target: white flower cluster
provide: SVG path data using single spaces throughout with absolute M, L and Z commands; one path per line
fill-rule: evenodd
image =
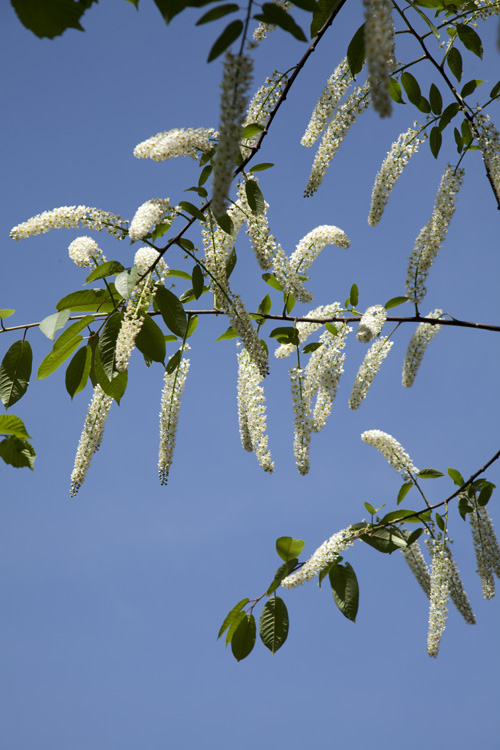
M 206 153 L 213 149 L 212 139 L 218 134 L 211 128 L 195 128 L 177 129 L 161 132 L 137 145 L 134 150 L 134 155 L 138 158 L 149 158 L 156 161 L 162 161 L 181 156 L 189 156 L 196 161 L 199 151 Z
M 489 513 L 485 506 L 480 506 L 476 503 L 473 511 L 468 515 L 471 527 L 474 547 L 477 565 L 477 571 L 480 577 L 483 595 L 487 599 L 493 598 L 495 591 L 495 586 L 493 574 L 500 578 L 500 548 Z
M 314 109 L 305 132 L 301 140 L 301 144 L 305 147 L 311 147 L 316 141 L 321 133 L 327 125 L 334 111 L 353 80 L 347 60 L 345 57 L 335 70 L 328 80 Z
M 417 474 L 419 470 L 413 464 L 408 454 L 399 442 L 389 434 L 376 429 L 363 432 L 361 438 L 364 442 L 380 451 L 394 469 L 402 476 L 405 481 L 411 481 L 412 475 Z
M 490 174 L 495 187 L 497 200 L 500 204 L 500 135 L 498 131 L 491 122 L 488 115 L 480 114 L 476 116 L 476 125 L 479 133 L 478 140 L 478 144 L 486 167 Z M 497 14 L 499 11 L 500 6 L 497 5 Z
M 464 619 L 467 624 L 475 624 L 476 620 L 462 582 L 457 565 L 452 555 L 450 548 L 445 543 L 444 548 L 444 552 L 448 562 L 449 586 L 449 594 L 455 606 Z
M 136 240 L 143 239 L 159 224 L 163 222 L 166 217 L 171 215 L 175 210 L 168 199 L 155 199 L 149 200 L 141 205 L 137 210 L 133 218 L 129 228 L 129 236 L 131 240 Z
M 500 3 L 496 0 L 472 0 L 472 1 L 478 10 L 478 12 L 474 14 L 474 20 L 480 18 L 484 20 L 489 17 L 493 15 L 500 15 Z
M 368 308 L 363 315 L 359 324 L 356 336 L 357 340 L 364 343 L 368 343 L 380 334 L 387 317 L 387 312 L 385 308 L 380 305 L 376 305 Z
M 217 223 L 212 212 L 206 211 L 206 220 L 202 227 L 202 236 L 205 249 L 205 257 L 204 261 L 207 268 L 215 279 L 222 285 L 227 284 L 225 265 L 231 251 L 235 244 L 237 236 L 245 220 L 245 214 L 239 202 L 237 202 L 228 210 L 227 214 L 231 220 L 233 225 L 233 234 L 227 234 Z M 211 279 L 212 293 L 220 295 L 220 291 L 213 283 L 213 279 Z
M 305 370 L 298 367 L 294 367 L 290 369 L 290 378 L 294 415 L 294 453 L 296 465 L 298 470 L 301 475 L 305 475 L 309 472 L 310 464 L 309 454 L 312 429 L 312 418 L 311 414 L 312 392 L 306 388 Z
M 349 407 L 353 410 L 358 409 L 362 402 L 366 397 L 368 391 L 385 358 L 386 358 L 394 343 L 386 337 L 376 341 L 369 349 L 357 373 L 356 377 L 349 400 Z
M 213 162 L 214 172 L 212 187 L 212 210 L 217 217 L 225 214 L 229 190 L 233 175 L 233 171 L 240 153 L 240 138 L 247 105 L 248 91 L 251 82 L 253 62 L 249 55 L 235 55 L 228 51 L 225 57 L 223 78 L 221 86 L 222 91 L 221 100 L 219 135 L 217 149 Z
M 330 565 L 337 560 L 341 553 L 349 547 L 353 545 L 355 534 L 349 527 L 335 534 L 323 543 L 300 569 L 282 580 L 281 585 L 285 588 L 290 589 L 309 581 Z
M 402 381 L 404 387 L 410 387 L 413 385 L 427 347 L 432 339 L 442 327 L 438 324 L 420 323 L 410 340 L 404 359 Z M 443 313 L 442 309 L 437 309 L 427 315 L 428 318 L 439 319 Z
M 420 134 L 411 126 L 407 131 L 401 134 L 393 144 L 376 177 L 372 192 L 370 209 L 368 220 L 369 226 L 376 226 L 380 221 L 392 190 L 412 156 L 416 153 L 420 145 L 425 139 L 425 133 Z M 415 128 L 419 124 L 415 123 Z
M 407 564 L 426 595 L 430 598 L 430 593 L 431 587 L 429 570 L 424 558 L 422 551 L 417 540 L 414 543 L 407 547 L 399 548 Z
M 250 358 L 245 348 L 241 348 L 237 355 L 238 359 L 238 410 L 240 435 L 244 449 L 255 454 L 261 467 L 267 472 L 273 473 L 274 466 L 268 444 L 264 390 L 260 384 L 262 378 L 257 367 Z
M 305 188 L 305 197 L 310 197 L 317 191 L 325 176 L 327 169 L 346 135 L 361 113 L 369 107 L 370 97 L 368 84 L 366 82 L 363 86 L 357 87 L 354 91 L 338 109 L 334 115 L 324 134 L 314 159 L 310 175 Z
M 69 256 L 78 267 L 89 267 L 96 266 L 106 260 L 101 250 L 95 241 L 91 238 L 87 236 L 81 236 L 74 240 L 68 247 Z
M 264 83 L 254 95 L 249 105 L 244 123 L 244 126 L 251 124 L 265 125 L 269 114 L 279 99 L 288 80 L 288 76 L 275 70 L 270 77 L 266 78 Z M 246 139 L 242 142 L 251 149 L 255 144 L 258 136 Z
M 443 174 L 435 201 L 434 210 L 430 220 L 421 230 L 416 240 L 414 249 L 409 259 L 406 283 L 406 295 L 413 303 L 420 303 L 424 298 L 427 292 L 425 282 L 430 269 L 444 241 L 450 223 L 455 211 L 457 195 L 463 181 L 464 169 L 454 169 L 448 164 Z
M 339 302 L 335 302 L 330 305 L 320 306 L 307 313 L 306 318 L 326 318 L 333 317 L 340 314 L 342 307 Z M 298 322 L 296 327 L 301 345 L 316 331 L 324 324 L 322 323 L 314 323 Z M 295 352 L 296 348 L 293 344 L 281 344 L 274 352 L 275 358 L 283 358 L 288 356 Z
M 97 231 L 107 230 L 109 234 L 113 235 L 122 240 L 126 234 L 125 228 L 126 222 L 119 216 L 93 208 L 85 206 L 62 206 L 35 216 L 13 228 L 10 233 L 10 237 L 17 240 L 46 233 L 52 229 L 65 228 L 74 228 L 80 225 L 88 227 Z
M 253 40 L 258 43 L 267 37 L 268 34 L 275 30 L 276 27 L 275 24 L 271 24 L 260 22 L 256 28 L 253 33 Z M 292 8 L 292 3 L 287 0 L 273 0 L 274 3 L 285 10 Z
M 295 268 L 292 267 L 290 260 L 284 252 L 279 243 L 276 248 L 276 253 L 273 260 L 273 265 L 272 269 L 273 273 L 281 285 L 285 294 L 291 295 L 301 302 L 306 303 L 312 301 L 313 297 L 312 293 L 306 290 Z
M 394 68 L 394 26 L 392 18 L 392 4 L 390 0 L 364 0 L 365 14 L 365 27 L 364 38 L 368 72 L 368 76 L 374 109 L 383 117 L 391 116 L 392 107 L 388 89 L 388 80 Z
M 162 257 L 158 261 L 159 252 L 155 249 L 145 245 L 137 250 L 134 257 L 134 264 L 138 270 L 139 276 L 143 276 L 147 273 L 154 262 L 158 260 L 154 270 L 159 282 L 162 283 L 168 270 L 168 267 Z
M 105 394 L 100 385 L 97 385 L 94 390 L 92 399 L 89 406 L 79 443 L 75 459 L 74 468 L 71 475 L 71 487 L 70 494 L 72 497 L 76 495 L 84 481 L 93 455 L 100 447 L 102 440 L 106 421 L 113 399 Z
M 445 628 L 448 610 L 449 588 L 450 571 L 449 566 L 449 561 L 442 547 L 442 543 L 434 543 L 432 558 L 430 582 L 431 587 L 430 594 L 429 628 L 428 630 L 427 649 L 429 656 L 436 658 L 438 654 L 441 639 Z
M 183 358 L 175 371 L 169 374 L 165 372 L 160 415 L 160 435 L 158 468 L 161 485 L 167 484 L 169 472 L 173 458 L 181 401 L 190 364 L 189 360 Z
M 337 227 L 332 225 L 320 225 L 308 233 L 298 244 L 290 259 L 290 264 L 298 271 L 302 272 L 308 269 L 321 252 L 323 248 L 329 245 L 333 245 L 343 248 L 349 248 L 350 244 L 349 240 L 343 231 Z
M 268 271 L 272 266 L 276 251 L 276 241 L 273 235 L 271 235 L 267 219 L 267 212 L 269 205 L 265 201 L 265 212 L 258 214 L 253 213 L 248 203 L 245 188 L 245 182 L 238 183 L 238 202 L 234 205 L 239 206 L 245 217 L 247 228 L 247 232 L 261 270 Z M 258 184 L 257 180 L 253 175 L 248 177 L 248 181 L 252 181 Z

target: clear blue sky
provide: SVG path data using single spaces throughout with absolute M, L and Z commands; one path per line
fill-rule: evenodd
M 457 468 L 467 477 L 498 449 L 498 334 L 446 328 L 432 342 L 413 390 L 401 387 L 401 365 L 412 327 L 404 326 L 365 403 L 353 414 L 346 403 L 365 349 L 352 338 L 334 412 L 325 430 L 312 439 L 311 474 L 300 478 L 295 467 L 287 361 L 276 361 L 266 384 L 270 442 L 277 473 L 266 476 L 238 441 L 235 342 L 213 343 L 228 322 L 205 318 L 192 339 L 191 368 L 183 400 L 175 458 L 167 488 L 157 480 L 157 440 L 162 368 L 132 361 L 129 388 L 120 408 L 113 404 L 102 445 L 77 499 L 69 500 L 69 477 L 91 390 L 70 401 L 64 389 L 64 368 L 47 380 L 37 381 L 12 411 L 25 420 L 38 452 L 34 472 L 1 466 L 0 587 L 2 605 L 0 621 L 0 747 L 10 750 L 191 750 L 198 747 L 334 747 L 439 748 L 497 750 L 500 603 L 483 601 L 469 531 L 457 514 L 452 521 L 455 554 L 479 623 L 472 628 L 452 609 L 437 661 L 426 656 L 428 603 L 397 552 L 389 558 L 361 544 L 348 552 L 362 588 L 356 625 L 339 614 L 326 585 L 320 592 L 314 582 L 284 595 L 292 620 L 288 643 L 273 658 L 261 644 L 240 665 L 215 637 L 225 613 L 241 598 L 261 595 L 279 563 L 273 543 L 282 534 L 303 538 L 308 555 L 332 533 L 366 516 L 362 501 L 392 506 L 401 481 L 380 455 L 359 440 L 362 430 L 380 428 L 400 439 L 418 467 Z M 53 312 L 58 299 L 81 286 L 85 274 L 68 260 L 67 246 L 82 231 L 61 231 L 16 243 L 8 238 L 10 227 L 40 212 L 61 205 L 86 204 L 132 217 L 138 205 L 153 197 L 187 198 L 181 191 L 197 181 L 197 164 L 181 159 L 161 164 L 133 158 L 134 145 L 159 131 L 177 127 L 217 127 L 221 63 L 205 64 L 214 29 L 192 25 L 200 12 L 189 12 L 166 28 L 152 2 L 142 0 L 140 13 L 123 0 L 106 0 L 84 16 L 85 33 L 70 31 L 54 41 L 39 40 L 22 27 L 7 2 L 0 9 L 2 88 L 2 307 L 17 308 L 12 323 L 34 322 Z M 289 254 L 305 233 L 320 224 L 337 224 L 350 236 L 350 250 L 327 248 L 311 269 L 315 305 L 345 299 L 353 281 L 359 285 L 361 309 L 404 293 L 406 263 L 418 231 L 429 218 L 444 162 L 435 162 L 425 144 L 397 185 L 381 224 L 373 230 L 366 222 L 373 178 L 392 142 L 415 118 L 409 106 L 397 108 L 389 122 L 365 113 L 342 147 L 315 199 L 301 198 L 314 153 L 298 145 L 315 101 L 361 20 L 362 8 L 351 3 L 298 81 L 262 151 L 262 160 L 277 164 L 261 177 L 273 233 Z M 498 322 L 499 218 L 479 157 L 467 159 L 465 182 L 446 244 L 431 272 L 423 312 L 439 307 L 462 319 Z M 278 31 L 257 52 L 256 87 L 270 71 L 294 66 L 305 48 Z M 233 282 L 253 309 L 267 292 L 243 238 Z M 107 256 L 129 264 L 135 247 L 96 235 Z M 49 341 L 37 330 L 29 334 L 37 365 L 49 349 Z M 452 491 L 451 480 L 443 479 L 425 485 L 435 502 Z M 166 258 L 171 267 L 191 269 L 180 253 Z M 489 69 L 499 71 L 499 51 L 490 43 Z M 486 76 L 470 54 L 470 78 Z M 489 506 L 499 531 L 498 497 Z M 500 484 L 499 468 L 492 468 L 487 477 Z M 2 353 L 15 337 L 2 335 Z M 496 38 L 495 20 L 486 37 Z M 491 112 L 500 125 L 499 106 Z M 443 155 L 456 159 L 452 146 Z

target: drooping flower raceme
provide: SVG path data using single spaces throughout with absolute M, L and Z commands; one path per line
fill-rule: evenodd
M 276 253 L 273 259 L 272 271 L 274 275 L 280 283 L 285 294 L 291 295 L 299 301 L 304 303 L 312 301 L 313 297 L 312 293 L 305 288 L 296 269 L 291 265 L 290 260 L 284 252 L 279 243 L 276 248 Z
M 425 594 L 429 597 L 431 588 L 429 570 L 420 547 L 417 540 L 409 546 L 400 548 L 400 550 L 406 562 Z
M 250 124 L 256 124 L 261 126 L 265 125 L 269 114 L 277 102 L 288 80 L 288 76 L 275 70 L 270 77 L 267 77 L 263 85 L 257 90 L 249 104 L 244 123 L 244 127 Z M 247 138 L 242 142 L 249 148 L 254 146 L 259 135 Z
M 443 243 L 456 207 L 456 200 L 464 175 L 464 169 L 454 169 L 448 164 L 443 174 L 435 201 L 434 209 L 431 219 L 421 230 L 416 240 L 414 249 L 409 259 L 406 283 L 406 295 L 414 303 L 420 303 L 424 298 L 427 292 L 425 282 L 431 267 Z
M 238 408 L 240 435 L 244 449 L 255 453 L 259 463 L 264 470 L 271 473 L 275 470 L 268 444 L 264 390 L 260 384 L 262 378 L 257 367 L 251 359 L 245 349 L 241 348 L 237 355 L 238 359 Z
M 410 387 L 413 385 L 427 347 L 432 339 L 442 327 L 438 324 L 420 323 L 410 340 L 404 360 L 402 382 L 404 387 Z M 428 318 L 439 319 L 443 313 L 442 309 L 437 309 L 427 315 Z
M 100 447 L 102 440 L 106 421 L 113 399 L 105 394 L 100 385 L 97 385 L 94 389 L 93 397 L 89 406 L 82 433 L 80 439 L 75 459 L 74 467 L 71 477 L 71 487 L 70 494 L 72 497 L 76 495 L 84 481 L 93 455 Z
M 304 134 L 301 140 L 301 145 L 308 147 L 312 147 L 328 123 L 334 111 L 353 80 L 346 58 L 343 59 L 328 80 L 312 113 L 311 118 Z
M 94 208 L 83 206 L 63 206 L 37 215 L 13 228 L 10 233 L 10 237 L 17 240 L 46 233 L 52 229 L 65 228 L 75 228 L 81 225 L 97 231 L 105 230 L 119 239 L 123 239 L 126 235 L 126 223 L 120 216 Z
M 298 244 L 295 251 L 290 258 L 290 264 L 298 271 L 302 272 L 308 269 L 321 252 L 323 248 L 329 245 L 333 245 L 343 248 L 349 248 L 350 244 L 349 239 L 342 230 L 335 226 L 331 225 L 321 225 L 309 232 Z
M 281 585 L 285 588 L 290 589 L 307 582 L 318 575 L 323 570 L 336 561 L 342 552 L 354 543 L 355 534 L 349 527 L 335 534 L 323 543 L 300 569 L 282 580 Z
M 268 34 L 275 30 L 276 26 L 275 24 L 269 24 L 264 22 L 260 22 L 256 28 L 253 33 L 253 38 L 254 42 L 259 42 L 266 38 Z M 288 10 L 293 7 L 291 2 L 288 0 L 273 0 L 273 2 L 284 10 Z
M 137 145 L 134 150 L 134 155 L 138 158 L 149 158 L 156 161 L 162 161 L 181 156 L 189 156 L 196 161 L 200 152 L 205 153 L 211 151 L 214 146 L 212 139 L 216 136 L 216 132 L 211 128 L 181 129 L 176 128 L 168 131 L 161 132 Z
M 305 318 L 327 318 L 336 316 L 340 314 L 342 307 L 339 302 L 335 302 L 330 305 L 320 306 L 312 310 L 306 314 Z M 299 343 L 302 344 L 316 331 L 324 324 L 322 323 L 314 323 L 298 322 L 296 326 L 299 338 Z M 275 358 L 281 358 L 286 357 L 296 351 L 296 347 L 292 344 L 281 344 L 274 352 Z
M 500 134 L 490 120 L 489 116 L 482 114 L 477 115 L 475 121 L 478 131 L 478 145 L 482 155 L 484 163 L 490 174 L 494 185 L 497 200 L 500 204 Z
M 477 566 L 477 572 L 480 577 L 483 595 L 487 599 L 491 599 L 495 593 L 495 586 L 493 572 L 500 579 L 500 549 L 499 545 L 488 510 L 485 506 L 479 506 L 475 500 L 474 505 L 474 510 L 468 515 L 471 527 Z
M 444 546 L 444 553 L 447 559 L 448 564 L 449 586 L 449 594 L 455 606 L 464 619 L 467 624 L 475 624 L 476 620 L 467 595 L 464 588 L 459 572 L 458 568 L 449 547 L 446 543 Z
M 134 257 L 134 264 L 137 268 L 139 276 L 144 276 L 149 270 L 154 262 L 157 261 L 153 272 L 158 282 L 163 283 L 165 277 L 168 270 L 168 267 L 162 257 L 158 261 L 159 252 L 155 249 L 145 245 L 137 250 Z
M 130 225 L 129 230 L 129 236 L 131 240 L 143 239 L 159 224 L 163 222 L 165 218 L 172 215 L 174 208 L 171 204 L 168 198 L 166 199 L 155 199 L 149 200 L 143 204 L 138 208 Z
M 366 344 L 380 334 L 387 317 L 387 312 L 385 308 L 380 305 L 375 305 L 367 309 L 360 320 L 356 336 L 357 340 Z
M 441 639 L 445 628 L 448 609 L 450 569 L 449 568 L 449 562 L 442 547 L 442 542 L 433 541 L 432 552 L 431 577 L 429 624 L 427 644 L 427 649 L 429 656 L 436 658 L 438 654 Z
M 276 252 L 277 243 L 274 237 L 270 232 L 267 217 L 267 212 L 269 205 L 265 201 L 263 213 L 254 213 L 249 206 L 246 193 L 245 184 L 254 182 L 258 184 L 257 179 L 252 174 L 246 182 L 242 182 L 238 184 L 238 200 L 235 206 L 239 206 L 245 217 L 249 237 L 258 262 L 261 269 L 266 271 L 271 268 Z
M 240 151 L 240 142 L 242 126 L 244 121 L 248 98 L 248 90 L 251 82 L 253 62 L 249 55 L 235 55 L 228 51 L 225 56 L 223 80 L 221 86 L 222 90 L 218 144 L 213 164 L 214 168 L 214 175 L 212 185 L 212 210 L 217 217 L 225 213 L 229 190 L 233 175 L 233 170 L 236 164 Z
M 105 257 L 96 242 L 91 237 L 83 236 L 74 240 L 69 246 L 68 251 L 70 257 L 77 266 L 82 267 L 89 267 L 96 266 L 101 263 L 105 262 Z
M 172 373 L 165 372 L 160 415 L 160 435 L 158 469 L 161 485 L 167 484 L 168 477 L 173 458 L 181 401 L 190 364 L 190 360 L 182 358 L 178 368 Z
M 368 391 L 374 379 L 380 368 L 383 361 L 387 356 L 394 343 L 386 337 L 385 338 L 375 341 L 367 353 L 358 371 L 349 400 L 349 407 L 353 410 L 358 409 L 362 402 L 366 397 Z
M 392 107 L 388 89 L 389 77 L 394 67 L 394 26 L 392 18 L 392 4 L 390 0 L 364 0 L 365 14 L 365 27 L 364 38 L 370 88 L 374 109 L 383 117 L 391 116 Z
M 415 128 L 419 125 L 415 122 L 414 127 L 410 127 L 406 132 L 401 134 L 393 144 L 376 177 L 372 192 L 370 209 L 368 220 L 369 226 L 376 226 L 381 219 L 393 187 L 412 157 L 417 151 L 420 145 L 425 139 L 425 131 L 420 134 Z
M 294 367 L 290 369 L 290 378 L 294 416 L 294 453 L 296 465 L 298 470 L 301 475 L 305 475 L 309 472 L 310 464 L 309 454 L 312 429 L 312 420 L 311 409 L 313 393 L 309 387 L 310 384 L 305 376 L 305 370 L 298 367 Z
M 412 462 L 408 454 L 403 448 L 399 442 L 389 434 L 377 429 L 363 432 L 361 438 L 364 442 L 374 447 L 381 452 L 395 470 L 402 476 L 405 481 L 410 481 L 412 474 L 418 474 L 418 470 Z
M 337 335 L 332 335 L 328 330 L 320 336 L 321 346 L 313 352 L 306 367 L 306 377 L 308 381 L 308 388 L 317 394 L 312 416 L 312 432 L 318 432 L 324 427 L 333 407 L 333 403 L 338 390 L 340 378 L 343 373 L 343 367 L 345 355 L 341 352 L 345 344 L 347 334 L 353 329 L 345 324 L 340 324 Z

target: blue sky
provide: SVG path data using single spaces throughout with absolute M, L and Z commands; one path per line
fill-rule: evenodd
M 157 443 L 162 367 L 146 368 L 137 356 L 130 366 L 130 385 L 120 407 L 113 405 L 101 448 L 76 499 L 69 500 L 69 478 L 91 390 L 70 400 L 64 388 L 64 368 L 47 380 L 36 381 L 12 411 L 24 419 L 38 452 L 34 472 L 1 466 L 0 637 L 1 746 L 9 750 L 111 750 L 218 747 L 341 745 L 352 750 L 372 745 L 438 748 L 444 742 L 457 750 L 498 747 L 499 600 L 482 600 L 469 530 L 455 513 L 451 524 L 454 552 L 479 623 L 471 628 L 452 610 L 437 661 L 426 656 L 428 602 L 397 553 L 388 557 L 360 544 L 345 555 L 357 572 L 362 594 L 356 625 L 339 615 L 326 585 L 320 592 L 314 582 L 284 595 L 291 619 L 289 641 L 273 658 L 261 644 L 240 665 L 215 637 L 225 613 L 241 598 L 261 595 L 279 563 L 273 544 L 283 534 L 305 539 L 307 555 L 333 533 L 366 516 L 363 501 L 393 508 L 401 480 L 378 453 L 360 441 L 361 431 L 377 428 L 395 435 L 419 467 L 456 468 L 468 477 L 498 449 L 498 334 L 447 327 L 433 340 L 412 390 L 401 387 L 401 364 L 413 326 L 404 326 L 366 401 L 356 413 L 347 408 L 350 388 L 366 349 L 352 338 L 334 411 L 324 431 L 313 437 L 310 475 L 299 477 L 292 456 L 293 427 L 287 361 L 275 361 L 265 385 L 274 476 L 267 476 L 238 442 L 235 342 L 213 343 L 228 322 L 206 317 L 191 340 L 191 368 L 183 399 L 175 457 L 167 488 L 157 480 Z M 216 27 L 193 27 L 199 11 L 187 13 L 165 28 L 153 3 L 142 0 L 140 13 L 122 0 L 109 0 L 94 7 L 84 16 L 85 33 L 70 31 L 54 41 L 39 40 L 21 26 L 7 2 L 0 10 L 4 108 L 2 150 L 2 307 L 16 308 L 13 325 L 39 320 L 53 312 L 58 298 L 81 287 L 85 274 L 68 260 L 67 246 L 82 231 L 60 231 L 17 243 L 7 238 L 12 225 L 59 205 L 87 204 L 131 218 L 138 205 L 151 198 L 191 199 L 181 191 L 198 181 L 196 163 L 180 159 L 161 164 L 133 158 L 134 145 L 157 132 L 175 127 L 217 127 L 221 64 L 205 62 Z M 353 128 L 314 199 L 301 197 L 314 154 L 298 145 L 320 90 L 361 22 L 361 7 L 347 7 L 290 94 L 258 159 L 277 165 L 260 176 L 272 230 L 288 254 L 305 234 L 319 224 L 338 224 L 352 240 L 350 250 L 327 247 L 312 268 L 311 283 L 317 305 L 345 299 L 353 282 L 359 285 L 361 310 L 403 293 L 407 259 L 419 230 L 429 218 L 445 159 L 457 158 L 450 144 L 436 163 L 425 144 L 398 182 L 381 223 L 373 230 L 366 222 L 374 176 L 393 140 L 414 121 L 410 107 L 397 107 L 388 122 L 369 112 Z M 423 312 L 439 307 L 461 319 L 498 322 L 498 214 L 478 155 L 472 156 L 446 243 L 431 272 Z M 270 72 L 293 66 L 304 47 L 278 30 L 256 54 L 255 86 Z M 234 283 L 252 310 L 267 292 L 244 238 L 239 243 Z M 107 257 L 130 264 L 135 247 L 96 235 Z M 49 341 L 36 329 L 29 334 L 37 366 L 49 349 Z M 425 484 L 435 503 L 452 492 L 452 482 L 445 478 Z M 486 78 L 480 62 L 468 54 L 469 77 Z M 486 67 L 498 71 L 498 49 L 487 46 Z M 166 258 L 170 267 L 192 269 L 179 252 Z M 495 495 L 489 509 L 500 528 Z M 497 33 L 494 20 L 485 35 L 491 42 Z M 3 333 L 2 352 L 15 338 Z M 499 484 L 497 465 L 486 476 Z M 273 292 L 273 312 L 280 311 L 279 296 Z M 500 123 L 498 105 L 490 113 Z

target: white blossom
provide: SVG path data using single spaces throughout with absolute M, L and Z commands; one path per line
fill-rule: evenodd
M 403 365 L 403 371 L 402 382 L 404 387 L 410 387 L 413 385 L 427 347 L 432 339 L 442 327 L 438 324 L 420 323 L 412 337 L 408 345 Z M 444 312 L 440 309 L 436 309 L 427 315 L 428 318 L 439 319 Z
M 189 156 L 196 161 L 199 152 L 205 153 L 211 151 L 214 145 L 211 139 L 218 134 L 211 128 L 194 128 L 180 129 L 176 128 L 168 131 L 161 132 L 137 145 L 134 150 L 134 155 L 138 158 L 149 158 L 156 161 L 163 161 L 180 156 Z
M 418 474 L 418 470 L 412 462 L 409 456 L 398 441 L 389 434 L 377 429 L 363 432 L 360 438 L 365 442 L 380 451 L 394 469 L 402 476 L 405 481 L 411 480 L 411 475 Z
M 491 122 L 489 116 L 481 113 L 476 116 L 475 122 L 478 133 L 478 145 L 482 155 L 484 163 L 490 174 L 494 185 L 497 200 L 500 204 L 500 135 L 498 131 Z M 500 6 L 497 6 L 496 12 L 499 13 Z
M 290 258 L 290 264 L 298 271 L 302 272 L 308 269 L 321 252 L 323 248 L 329 245 L 335 245 L 342 248 L 349 248 L 350 244 L 349 240 L 343 231 L 337 227 L 332 225 L 322 225 L 317 227 L 304 236 L 297 246 Z
M 366 397 L 368 390 L 380 368 L 383 361 L 387 356 L 394 343 L 386 337 L 378 340 L 371 346 L 364 359 L 357 373 L 356 377 L 349 400 L 349 407 L 353 410 L 358 409 L 362 402 Z
M 104 230 L 122 240 L 126 234 L 125 228 L 126 222 L 119 216 L 93 208 L 82 206 L 63 206 L 37 215 L 13 228 L 10 233 L 10 237 L 17 240 L 46 233 L 52 229 L 65 228 L 74 228 L 80 225 L 99 231 Z
M 310 318 L 325 318 L 334 317 L 340 314 L 342 307 L 339 302 L 335 302 L 330 305 L 320 306 L 310 311 L 303 317 Z M 308 338 L 324 324 L 322 323 L 309 323 L 301 321 L 297 323 L 296 329 L 297 329 L 300 344 L 305 343 Z M 293 344 L 281 344 L 274 352 L 275 358 L 281 358 L 286 357 L 295 352 L 296 348 Z
M 422 551 L 417 540 L 409 546 L 400 548 L 400 550 L 406 562 L 425 594 L 429 597 L 431 588 L 429 570 L 424 558 Z
M 282 287 L 285 294 L 293 295 L 299 302 L 311 302 L 313 298 L 313 294 L 306 290 L 302 282 L 296 269 L 291 265 L 290 260 L 283 251 L 282 247 L 278 244 L 276 248 L 276 253 L 273 259 L 273 263 L 272 272 Z
M 248 203 L 245 186 L 247 182 L 255 182 L 258 186 L 258 182 L 254 175 L 250 175 L 247 181 L 238 184 L 238 202 L 234 205 L 239 206 L 245 217 L 248 234 L 259 265 L 262 270 L 266 271 L 271 268 L 276 252 L 277 243 L 274 237 L 270 232 L 267 217 L 268 203 L 264 202 L 265 210 L 261 213 L 256 214 L 251 209 Z
M 311 118 L 304 134 L 301 140 L 301 145 L 307 147 L 311 147 L 316 141 L 321 133 L 327 125 L 337 106 L 353 80 L 347 60 L 345 57 L 335 70 L 328 80 L 312 113 Z
M 360 320 L 356 336 L 357 340 L 366 344 L 380 334 L 387 317 L 387 312 L 385 308 L 380 305 L 375 305 L 367 309 Z
M 163 222 L 165 218 L 169 216 L 174 212 L 174 208 L 171 204 L 168 198 L 166 199 L 155 199 L 149 200 L 141 205 L 137 210 L 131 223 L 129 229 L 129 236 L 131 240 L 143 239 L 159 224 Z
M 311 427 L 313 432 L 318 432 L 324 427 L 333 407 L 333 403 L 338 390 L 340 378 L 342 374 L 345 357 L 341 352 L 345 345 L 347 334 L 353 329 L 342 323 L 338 328 L 338 334 L 334 335 L 327 331 L 320 336 L 321 346 L 312 353 L 306 368 L 307 389 L 317 393 L 312 416 L 312 422 Z
M 79 443 L 75 459 L 74 467 L 71 477 L 71 485 L 70 496 L 75 496 L 83 483 L 90 465 L 93 454 L 98 450 L 101 444 L 103 436 L 106 421 L 113 399 L 105 394 L 100 385 L 97 385 L 94 389 L 92 400 L 89 406 Z
M 275 24 L 269 24 L 264 22 L 260 22 L 256 28 L 253 33 L 253 40 L 258 43 L 267 37 L 268 34 L 275 30 L 276 27 Z M 285 10 L 289 10 L 293 7 L 292 3 L 287 0 L 273 0 L 274 3 Z
M 429 624 L 427 644 L 427 649 L 429 656 L 436 658 L 438 654 L 441 639 L 445 628 L 448 610 L 449 588 L 450 573 L 449 566 L 449 562 L 442 547 L 442 542 L 434 542 L 432 549 L 431 580 L 430 599 Z
M 145 245 L 137 250 L 134 257 L 134 264 L 137 268 L 139 276 L 144 276 L 149 270 L 152 265 L 158 258 L 160 253 L 155 249 Z M 169 268 L 162 257 L 155 266 L 154 272 L 159 281 L 163 281 Z
M 167 484 L 170 469 L 173 459 L 181 401 L 190 364 L 189 360 L 183 358 L 175 371 L 169 374 L 165 371 L 164 380 L 164 387 L 162 395 L 160 417 L 160 435 L 158 468 L 161 485 Z
M 262 377 L 257 367 L 251 359 L 245 349 L 241 348 L 237 355 L 238 359 L 238 407 L 240 434 L 243 447 L 248 451 L 253 451 L 264 471 L 272 473 L 274 469 L 274 463 L 271 458 L 268 442 L 264 390 L 260 384 Z
M 309 472 L 310 464 L 309 454 L 312 429 L 312 417 L 311 412 L 312 398 L 313 394 L 306 379 L 304 369 L 297 367 L 290 368 L 290 376 L 292 399 L 294 414 L 294 453 L 296 465 L 298 470 L 301 475 L 305 475 Z
M 250 124 L 256 124 L 261 126 L 265 125 L 269 114 L 278 101 L 288 80 L 287 74 L 282 74 L 275 70 L 270 77 L 266 78 L 264 84 L 257 90 L 249 104 L 244 123 L 244 127 Z M 250 148 L 254 146 L 259 135 L 245 139 L 242 143 Z
M 74 240 L 69 246 L 68 251 L 70 257 L 77 266 L 82 267 L 90 267 L 99 265 L 101 263 L 105 262 L 105 257 L 96 242 L 91 238 L 87 236 L 81 236 Z
M 389 79 L 394 67 L 394 26 L 392 18 L 392 5 L 391 0 L 364 0 L 365 14 L 365 30 L 364 34 L 365 50 L 368 72 L 368 76 L 374 109 L 383 117 L 391 116 L 392 107 L 388 89 Z
M 300 569 L 283 579 L 281 584 L 284 588 L 291 589 L 308 581 L 317 576 L 323 570 L 336 561 L 342 552 L 349 547 L 353 545 L 355 534 L 350 528 L 347 528 L 333 535 L 321 545 Z
M 471 527 L 477 566 L 477 572 L 480 577 L 483 594 L 484 598 L 491 599 L 495 593 L 494 572 L 500 579 L 500 549 L 496 535 L 486 506 L 479 506 L 475 501 L 473 511 L 468 515 Z

